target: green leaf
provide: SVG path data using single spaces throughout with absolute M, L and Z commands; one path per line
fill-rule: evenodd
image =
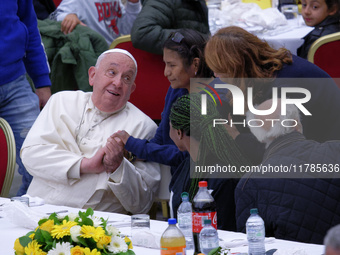
M 30 235 L 35 233 L 35 231 L 31 231 L 27 233 L 26 236 L 29 237 Z
M 25 247 L 31 242 L 32 242 L 32 239 L 27 236 L 23 236 L 19 238 L 19 241 L 22 246 Z
M 210 255 L 216 255 L 220 254 L 221 248 L 222 247 L 218 247 L 213 249 L 207 254 Z
M 79 236 L 76 238 L 78 238 L 80 245 L 81 243 L 84 247 L 88 247 L 86 246 L 88 245 L 85 238 Z
M 135 255 L 135 253 L 131 250 L 129 250 L 125 252 L 121 252 L 115 255 Z
M 55 239 L 54 238 L 52 245 L 54 247 L 56 247 L 57 240 Z
M 53 240 L 53 239 L 49 232 L 44 230 L 41 230 L 41 233 L 44 238 L 46 242 L 52 242 Z
M 88 247 L 92 249 L 97 248 L 97 244 L 94 240 L 93 238 L 87 238 L 87 241 Z
M 59 225 L 63 222 L 58 218 L 56 213 L 52 213 L 49 217 L 48 219 L 53 220 L 55 225 Z
M 106 234 L 107 234 L 107 232 L 106 227 L 107 229 L 107 225 L 108 217 L 105 221 L 105 219 L 101 217 L 102 223 L 102 225 L 104 229 Z
M 82 220 L 82 225 L 94 226 L 93 225 L 93 220 L 89 218 L 85 218 L 83 219 Z
M 92 208 L 88 208 L 86 212 L 86 216 L 91 216 L 95 213 L 94 212 Z
M 38 225 L 40 226 L 48 220 L 49 219 L 44 218 L 44 219 L 39 220 Z
M 42 230 L 41 229 L 37 229 L 35 233 L 35 235 L 34 239 L 35 239 L 41 244 L 43 244 L 45 241 L 45 239 L 42 233 Z
M 47 242 L 49 243 L 45 243 L 47 244 L 43 246 L 42 249 L 44 251 L 47 253 L 49 253 L 47 252 L 53 248 L 53 243 L 51 242 Z

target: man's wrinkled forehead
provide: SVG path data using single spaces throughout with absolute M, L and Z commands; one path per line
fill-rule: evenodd
M 102 53 L 98 58 L 97 65 L 105 55 L 111 53 L 119 53 L 123 54 L 127 56 L 133 61 L 134 65 L 135 65 L 136 71 L 135 76 L 137 73 L 137 63 L 135 59 L 132 55 L 132 54 L 127 51 L 123 49 L 116 48 L 114 49 L 110 49 Z

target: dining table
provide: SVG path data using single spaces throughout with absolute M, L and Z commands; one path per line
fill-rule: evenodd
M 291 24 L 296 21 L 290 20 L 285 28 L 280 31 L 279 27 L 270 32 L 259 34 L 258 37 L 264 40 L 271 46 L 276 49 L 283 47 L 289 50 L 292 54 L 297 55 L 297 50 L 304 42 L 303 36 L 305 36 L 315 28 L 309 27 L 302 23 L 303 21 L 299 21 L 299 25 Z M 299 19 L 303 19 L 300 16 Z
M 297 50 L 304 42 L 303 36 L 304 37 L 315 28 L 306 25 L 301 14 L 298 13 L 294 18 L 288 19 L 279 11 L 274 8 L 268 8 L 264 11 L 254 3 L 238 3 L 241 1 L 233 0 L 223 0 L 236 3 L 223 6 L 223 3 L 220 10 L 215 9 L 213 10 L 209 9 L 209 25 L 212 36 L 221 28 L 229 26 L 238 26 L 257 36 L 259 38 L 269 43 L 269 45 L 276 49 L 283 47 L 289 50 L 292 54 L 297 55 Z
M 14 243 L 16 239 L 35 229 L 28 227 L 17 219 L 21 217 L 17 212 L 8 213 L 7 208 L 14 206 L 7 203 L 20 203 L 16 201 L 12 202 L 10 199 L 0 197 L 0 250 L 2 255 L 10 255 L 14 254 Z M 266 254 L 283 255 L 323 255 L 325 246 L 316 244 L 296 242 L 278 239 L 269 236 L 265 241 Z M 159 241 L 162 234 L 168 225 L 167 221 L 157 220 L 150 220 L 150 231 L 152 238 L 151 242 L 145 247 L 133 245 L 133 250 L 136 255 L 160 255 Z M 230 248 L 229 254 L 247 254 L 248 250 L 246 234 L 237 232 L 218 230 L 221 247 Z M 26 217 L 30 215 L 34 216 L 41 215 L 46 217 L 54 212 L 62 216 L 72 213 L 77 213 L 80 211 L 85 211 L 85 209 L 74 208 L 65 206 L 45 204 L 43 203 L 37 206 L 26 207 L 25 211 Z M 101 217 L 108 220 L 108 224 L 112 224 L 113 226 L 117 227 L 123 236 L 131 237 L 131 216 L 123 214 L 98 211 L 94 211 L 94 216 Z M 21 220 L 29 221 L 29 218 Z

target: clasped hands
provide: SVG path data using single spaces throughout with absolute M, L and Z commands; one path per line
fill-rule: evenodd
M 127 133 L 124 131 L 118 131 L 107 139 L 106 145 L 98 150 L 94 156 L 90 158 L 83 158 L 81 162 L 80 169 L 80 173 L 85 174 L 85 173 L 90 174 L 88 173 L 97 174 L 104 172 L 113 173 L 120 165 L 122 163 L 123 159 L 126 154 L 126 150 L 124 149 L 124 145 L 128 137 L 126 138 Z M 124 136 L 124 139 L 120 138 Z

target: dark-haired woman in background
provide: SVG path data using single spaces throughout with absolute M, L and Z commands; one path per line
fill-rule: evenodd
M 190 29 L 182 29 L 174 33 L 165 41 L 163 51 L 163 59 L 165 63 L 165 67 L 164 74 L 168 79 L 171 84 L 168 90 L 165 100 L 165 105 L 162 114 L 160 123 L 156 133 L 153 139 L 149 141 L 135 138 L 131 136 L 125 131 L 121 131 L 113 135 L 119 137 L 124 141 L 126 150 L 134 154 L 137 158 L 160 163 L 171 166 L 173 173 L 177 167 L 189 154 L 179 151 L 177 147 L 173 142 L 169 136 L 169 116 L 171 107 L 173 103 L 177 98 L 190 92 L 190 78 L 212 77 L 213 73 L 205 64 L 203 51 L 206 44 L 207 38 L 198 32 Z

